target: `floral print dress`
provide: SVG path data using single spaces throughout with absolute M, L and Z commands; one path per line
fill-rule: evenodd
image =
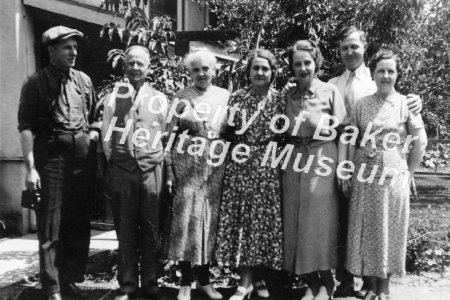
M 359 100 L 355 107 L 355 113 L 352 119 L 352 124 L 358 128 L 360 139 L 368 129 L 371 133 L 379 131 L 373 140 L 375 145 L 371 141 L 366 143 L 358 142 L 354 162 L 356 167 L 352 180 L 352 184 L 349 216 L 348 243 L 346 267 L 352 274 L 385 278 L 390 274 L 404 275 L 405 271 L 405 266 L 409 212 L 409 184 L 403 184 L 403 176 L 401 172 L 408 169 L 407 160 L 408 155 L 404 147 L 409 129 L 425 127 L 421 116 L 412 114 L 407 107 L 406 97 L 396 93 L 384 100 L 379 99 L 375 94 Z M 389 135 L 395 135 L 399 137 L 398 147 L 393 150 L 388 150 L 382 141 Z M 384 168 L 394 169 L 399 175 L 396 180 L 391 175 L 384 180 L 381 179 Z M 393 144 L 387 143 L 391 149 Z
M 277 141 L 278 136 L 270 128 L 270 124 L 273 117 L 284 112 L 284 104 L 278 92 L 271 89 L 266 97 L 250 94 L 250 87 L 236 92 L 230 97 L 229 107 L 236 105 L 241 111 L 237 111 L 233 120 L 235 124 L 232 143 L 229 154 L 236 145 L 243 144 L 249 146 L 250 154 L 247 160 L 240 162 L 230 156 L 226 166 L 222 197 L 219 213 L 219 223 L 216 247 L 216 261 L 235 266 L 263 266 L 277 269 L 281 269 L 282 255 L 282 230 L 279 168 L 272 168 L 270 162 L 262 166 L 262 162 L 270 141 Z M 259 111 L 257 117 L 245 132 L 241 134 L 235 134 L 244 126 L 243 119 L 249 120 L 252 115 Z

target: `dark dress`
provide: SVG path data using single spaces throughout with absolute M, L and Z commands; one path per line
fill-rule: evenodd
M 282 237 L 281 204 L 279 174 L 279 168 L 272 168 L 270 164 L 261 164 L 270 141 L 276 141 L 277 136 L 269 127 L 272 117 L 283 113 L 283 103 L 280 98 L 280 94 L 274 90 L 270 90 L 267 96 L 259 97 L 250 93 L 250 88 L 246 88 L 236 92 L 231 96 L 229 106 L 237 105 L 241 110 L 246 109 L 246 115 L 241 111 L 236 113 L 234 120 L 236 132 L 243 127 L 243 117 L 247 120 L 256 112 L 260 112 L 256 119 L 244 133 L 240 135 L 234 134 L 233 147 L 241 143 L 249 146 L 250 150 L 249 158 L 241 164 L 229 157 L 226 167 L 220 213 L 220 218 L 217 236 L 216 255 L 218 262 L 235 266 L 265 266 L 278 269 L 281 267 L 282 255 Z

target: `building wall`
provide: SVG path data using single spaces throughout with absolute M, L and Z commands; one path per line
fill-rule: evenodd
M 33 73 L 35 69 L 34 40 L 32 20 L 26 13 L 20 0 L 11 0 L 3 2 L 0 14 L 1 25 L 0 30 L 0 82 L 0 219 L 11 221 L 11 217 L 16 218 L 17 224 L 7 224 L 7 226 L 19 226 L 14 231 L 24 232 L 29 226 L 29 216 L 27 210 L 22 210 L 20 203 L 20 197 L 24 184 L 24 169 L 21 159 L 21 152 L 19 134 L 17 127 L 17 112 L 21 87 L 26 77 Z
M 203 30 L 209 23 L 209 13 L 207 9 L 195 4 L 190 0 L 178 0 L 177 5 L 177 31 L 192 31 Z
M 0 43 L 0 155 L 0 159 L 17 159 L 21 157 L 21 153 L 19 139 L 19 135 L 17 129 L 17 111 L 21 87 L 26 77 L 35 72 L 34 38 L 31 18 L 25 12 L 20 0 L 12 0 L 3 2 L 0 13 L 1 17 L 0 36 L 2 43 Z

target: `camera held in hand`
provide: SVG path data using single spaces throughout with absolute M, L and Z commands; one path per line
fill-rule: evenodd
M 25 208 L 34 210 L 38 210 L 41 204 L 41 193 L 40 189 L 32 190 L 27 189 L 23 191 L 22 192 L 21 206 Z

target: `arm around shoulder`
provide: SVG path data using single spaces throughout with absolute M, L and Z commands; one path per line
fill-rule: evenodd
M 411 144 L 412 147 L 408 156 L 408 167 L 412 176 L 418 166 L 422 160 L 423 156 L 424 156 L 427 145 L 427 135 L 424 127 L 420 128 L 414 128 L 409 130 L 409 134 L 413 137 Z
M 406 100 L 407 98 L 407 101 L 408 109 L 413 113 L 417 114 L 421 112 L 422 110 L 422 100 L 420 96 L 413 94 L 408 94 Z

